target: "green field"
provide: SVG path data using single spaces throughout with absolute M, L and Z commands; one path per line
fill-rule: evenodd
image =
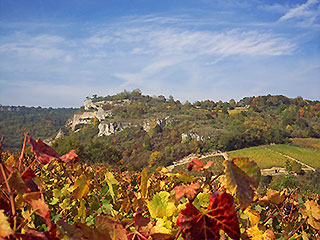
M 320 168 L 320 151 L 319 151 L 312 149 L 296 146 L 285 144 L 281 144 L 277 145 L 269 145 L 264 147 L 287 155 L 298 160 L 315 168 Z
M 277 153 L 275 153 L 265 148 L 267 146 L 256 146 L 258 147 L 254 147 L 237 150 L 229 152 L 228 151 L 229 156 L 234 158 L 237 157 L 247 157 L 250 159 L 255 161 L 261 169 L 270 168 L 275 166 L 278 167 L 285 167 L 287 158 Z

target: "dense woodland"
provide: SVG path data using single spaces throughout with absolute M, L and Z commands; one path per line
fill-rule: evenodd
M 4 148 L 5 148 L 14 152 L 21 148 L 23 140 L 23 134 L 28 133 L 36 138 L 48 139 L 49 138 L 54 137 L 59 129 L 64 127 L 67 120 L 79 109 L 71 108 L 46 108 L 36 107 L 14 106 L 0 106 L 0 136 L 5 136 Z

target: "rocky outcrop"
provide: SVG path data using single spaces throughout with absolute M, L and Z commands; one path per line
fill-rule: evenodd
M 60 128 L 55 138 L 55 140 L 61 138 L 65 136 L 65 135 L 61 128 Z
M 110 123 L 103 122 L 98 125 L 99 132 L 98 135 L 99 137 L 104 135 L 107 136 L 115 134 L 132 125 L 130 125 L 130 124 L 118 122 L 114 122 Z
M 192 140 L 203 141 L 204 139 L 204 137 L 197 134 L 198 133 L 191 132 L 189 133 L 182 133 L 181 136 L 182 141 L 187 141 Z
M 91 123 L 94 118 L 97 118 L 100 122 L 108 117 L 112 116 L 112 112 L 110 110 L 106 111 L 102 110 L 104 109 L 99 109 L 98 111 L 90 112 L 85 112 L 81 114 L 75 114 L 73 117 L 72 121 L 70 122 L 71 128 L 74 132 L 76 130 L 77 126 L 78 126 L 82 124 L 87 124 Z

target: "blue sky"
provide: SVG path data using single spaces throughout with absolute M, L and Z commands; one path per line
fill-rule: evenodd
M 31 0 L 0 0 L 0 105 L 16 105 L 52 107 L 80 107 L 85 97 L 95 94 L 102 96 L 114 94 L 124 90 L 141 89 L 144 94 L 152 95 L 173 95 L 175 99 L 192 101 L 208 99 L 226 101 L 232 98 L 238 100 L 245 96 L 253 96 L 271 94 L 281 94 L 291 97 L 301 96 L 307 99 L 320 100 L 320 0 L 185 0 Z

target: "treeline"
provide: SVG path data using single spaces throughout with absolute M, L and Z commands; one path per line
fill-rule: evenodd
M 73 116 L 73 114 L 79 109 L 73 108 L 43 108 L 39 107 L 11 106 L 1 106 L 0 111 L 0 136 L 5 136 L 4 148 L 9 150 L 13 152 L 21 148 L 22 144 L 23 134 L 27 132 L 28 133 L 35 138 L 47 139 L 56 135 L 59 129 L 64 127 L 67 120 Z

